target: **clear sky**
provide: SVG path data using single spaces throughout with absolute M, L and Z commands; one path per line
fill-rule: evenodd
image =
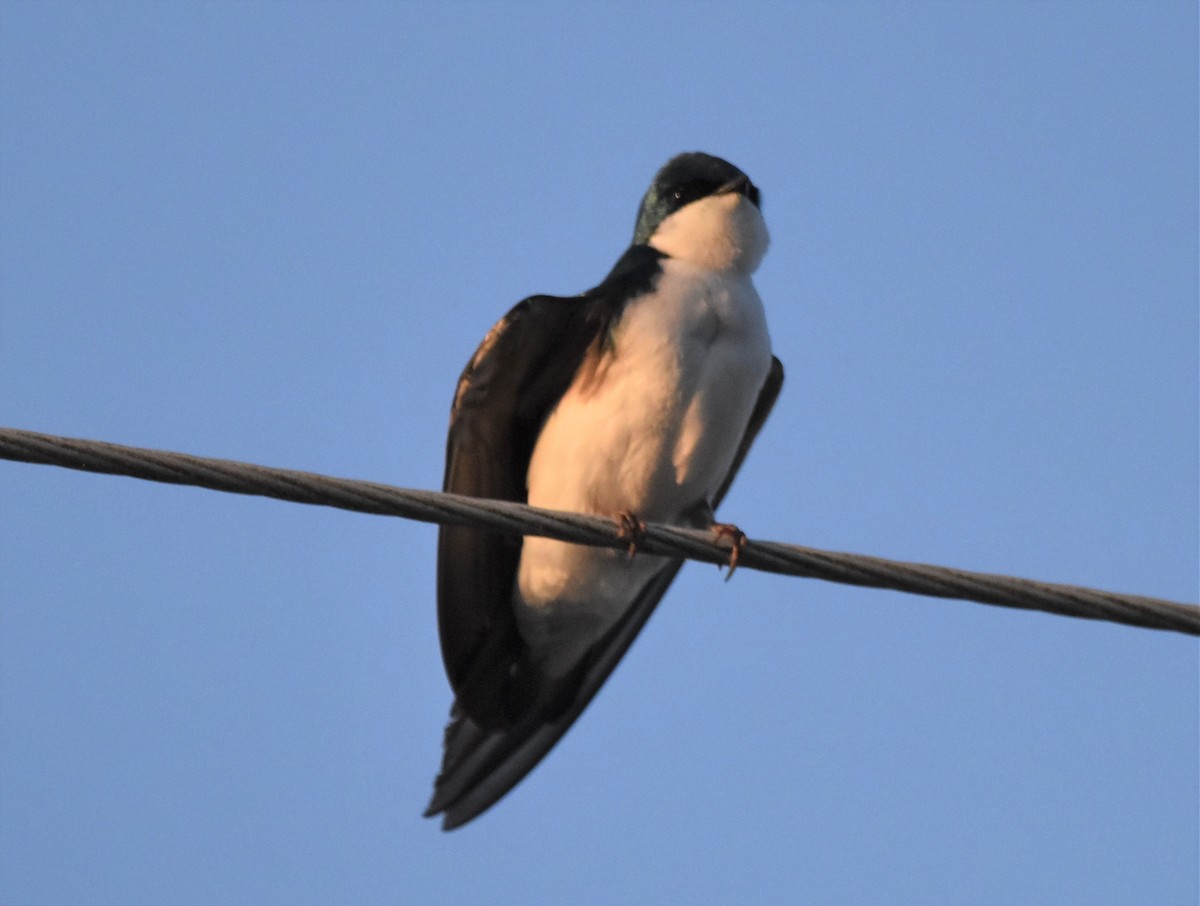
M 459 371 L 491 323 L 525 294 L 579 292 L 599 281 L 630 239 L 637 203 L 655 169 L 676 151 L 700 149 L 731 159 L 760 185 L 774 244 L 756 278 L 788 383 L 721 515 L 758 537 L 1193 601 L 1198 595 L 1197 12 L 1193 2 L 733 3 L 32 3 L 0 2 L 0 424 L 427 488 L 439 486 L 449 400 Z M 450 836 L 423 818 L 450 699 L 436 643 L 433 526 L 0 461 L 0 903 L 1195 903 L 1198 871 L 1198 646 L 1185 636 L 742 572 L 726 585 L 713 567 L 689 566 L 600 696 L 550 757 L 490 814 Z

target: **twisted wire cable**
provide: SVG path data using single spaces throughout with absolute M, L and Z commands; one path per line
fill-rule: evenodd
M 629 541 L 615 520 L 530 507 L 517 503 L 395 487 L 384 484 L 81 439 L 69 438 L 0 427 L 0 458 L 185 485 L 433 523 L 463 525 L 597 546 L 627 548 Z M 984 603 L 993 605 L 1200 635 L 1200 607 L 1153 598 L 846 553 L 827 551 L 769 541 L 748 540 L 737 556 L 738 568 Z M 649 523 L 637 546 L 641 553 L 683 558 L 722 565 L 730 561 L 730 542 L 709 532 Z

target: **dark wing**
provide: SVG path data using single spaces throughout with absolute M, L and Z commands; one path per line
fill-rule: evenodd
M 588 347 L 595 341 L 598 327 L 585 300 L 539 296 L 523 300 L 493 327 L 460 377 L 451 414 L 443 491 L 476 497 L 525 502 L 527 466 L 543 419 L 569 385 Z M 444 664 L 459 707 L 486 727 L 507 724 L 520 696 L 512 685 L 523 651 L 511 605 L 522 537 L 459 526 L 443 526 L 439 533 L 437 574 L 439 631 Z
M 588 355 L 598 356 L 626 298 L 651 288 L 661 254 L 645 246 L 631 247 L 599 286 L 576 298 L 534 296 L 519 303 L 490 330 L 459 379 L 451 413 L 443 490 L 464 495 L 526 503 L 528 466 L 541 425 L 568 387 Z M 484 727 L 508 726 L 528 704 L 530 676 L 524 669 L 524 647 L 518 635 L 511 600 L 522 541 L 519 536 L 448 525 L 440 530 L 438 552 L 438 598 L 439 632 L 445 669 L 457 699 L 456 707 Z
M 726 478 L 711 503 L 714 511 L 718 508 L 728 491 L 753 443 L 774 405 L 782 387 L 784 376 L 784 371 L 781 361 L 773 355 L 770 368 L 753 410 L 744 435 Z
M 644 587 L 628 611 L 581 666 L 574 695 L 567 707 L 548 720 L 539 712 L 531 712 L 507 727 L 490 729 L 470 717 L 456 701 L 446 733 L 444 761 L 426 817 L 444 813 L 443 830 L 451 830 L 468 822 L 495 803 L 523 778 L 561 738 L 596 694 L 645 624 L 682 565 L 681 559 L 671 562 Z M 781 390 L 784 369 L 775 357 L 729 472 L 712 503 L 714 510 L 726 493 L 751 446 Z

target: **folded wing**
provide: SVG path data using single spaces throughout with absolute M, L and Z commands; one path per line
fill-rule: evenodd
M 517 631 L 512 599 L 522 538 L 466 527 L 444 526 L 439 533 L 438 564 L 439 631 L 445 667 L 456 698 L 446 732 L 443 763 L 426 816 L 444 814 L 443 829 L 457 828 L 487 809 L 521 780 L 562 737 L 606 680 L 661 599 L 683 561 L 673 562 L 648 582 L 624 616 L 593 649 L 562 687 L 549 697 Z M 604 343 L 622 302 L 642 285 L 649 287 L 660 256 L 650 248 L 634 247 L 600 286 L 577 298 L 531 297 L 512 309 L 489 333 L 459 380 L 451 417 L 444 490 L 457 494 L 525 502 L 528 463 L 542 423 L 566 390 L 588 354 Z M 778 395 L 784 374 L 779 360 L 774 359 L 730 470 L 712 504 L 719 505 Z

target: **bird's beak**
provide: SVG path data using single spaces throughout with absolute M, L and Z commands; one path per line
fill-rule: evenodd
M 736 193 L 744 196 L 756 207 L 760 207 L 760 200 L 759 191 L 744 173 L 719 187 L 714 194 L 719 195 Z
M 719 195 L 732 193 L 747 194 L 752 186 L 748 177 L 744 173 L 719 187 L 714 194 Z

